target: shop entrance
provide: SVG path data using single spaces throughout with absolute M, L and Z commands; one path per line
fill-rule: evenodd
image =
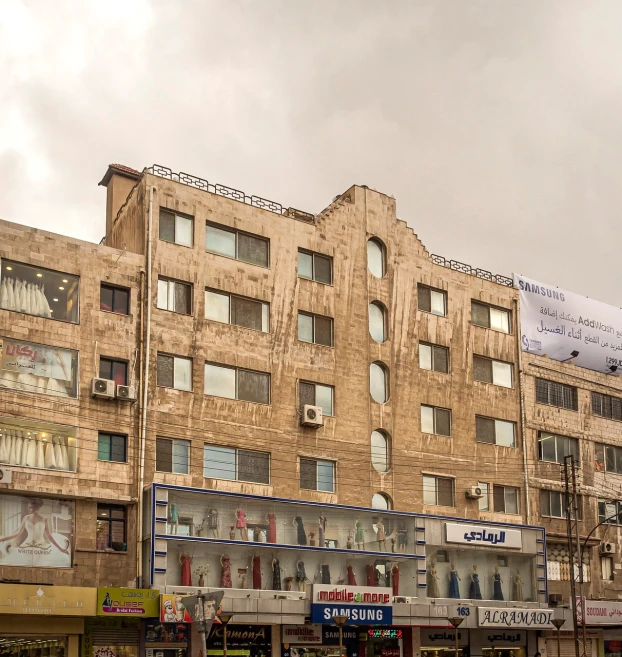
M 0 635 L 0 657 L 67 657 L 67 636 L 34 636 L 26 637 L 21 633 L 18 635 L 13 636 L 5 634 Z
M 525 657 L 525 649 L 522 647 L 516 646 L 518 647 L 488 648 L 482 648 L 482 653 L 483 657 Z

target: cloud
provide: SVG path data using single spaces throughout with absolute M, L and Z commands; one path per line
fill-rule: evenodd
M 503 274 L 515 271 L 621 306 L 617 285 L 618 208 L 622 205 L 618 176 L 622 130 L 617 114 L 622 102 L 622 75 L 618 67 L 622 6 L 612 0 L 550 2 L 478 0 L 463 3 L 426 0 L 290 3 L 276 0 L 178 3 L 166 0 L 83 3 L 4 0 L 0 26 L 0 98 L 0 217 L 97 242 L 103 236 L 105 195 L 96 185 L 110 161 L 140 168 L 156 162 L 309 211 L 318 211 L 352 183 L 365 184 L 396 196 L 399 216 L 409 222 L 430 251 Z

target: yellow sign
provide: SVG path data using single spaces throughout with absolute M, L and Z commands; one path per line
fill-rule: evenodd
M 0 584 L 0 614 L 16 614 L 63 616 L 94 616 L 96 612 L 97 592 L 96 588 L 38 585 Z
M 159 617 L 160 613 L 159 602 L 159 591 L 147 589 L 121 588 L 111 587 L 97 588 L 97 616 L 134 615 L 144 617 Z

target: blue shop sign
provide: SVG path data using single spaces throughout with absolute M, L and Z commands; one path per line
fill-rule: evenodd
M 364 605 L 313 604 L 311 606 L 311 623 L 333 623 L 333 616 L 347 616 L 346 624 L 387 625 L 392 625 L 392 606 Z

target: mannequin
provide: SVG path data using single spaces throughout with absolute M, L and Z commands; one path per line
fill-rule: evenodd
M 247 587 L 248 575 L 248 568 L 244 568 L 242 569 L 238 569 L 238 576 L 240 579 L 240 584 L 239 588 L 244 589 L 248 588 Z
M 321 566 L 321 583 L 324 584 L 331 584 L 331 579 L 329 565 L 330 564 L 324 563 Z
M 406 552 L 406 548 L 408 543 L 408 534 L 407 529 L 403 520 L 401 520 L 397 532 L 397 550 L 402 553 Z
M 395 537 L 391 537 L 390 542 L 391 540 L 391 551 L 392 553 L 396 553 L 396 539 Z
M 471 581 L 469 591 L 469 598 L 473 600 L 481 600 L 482 597 L 479 580 L 479 575 L 477 572 L 477 566 L 473 565 L 471 576 Z
M 347 568 L 347 584 L 350 586 L 357 586 L 356 580 L 352 565 L 348 565 Z
M 192 586 L 191 567 L 192 561 L 193 561 L 189 554 L 185 552 L 181 552 L 179 556 L 179 561 L 181 564 L 181 586 Z
M 375 579 L 374 568 L 373 564 L 367 564 L 366 567 L 366 585 L 369 586 L 375 586 Z
M 513 578 L 514 589 L 512 599 L 516 601 L 523 601 L 523 581 L 520 575 L 520 571 L 517 567 L 516 572 Z
M 171 527 L 171 534 L 177 535 L 178 531 L 179 517 L 178 511 L 178 507 L 176 503 L 172 503 L 170 506 L 169 516 L 169 520 Z
M 304 563 L 301 559 L 297 561 L 296 579 L 298 591 L 303 592 L 305 589 L 305 583 L 307 579 L 306 574 Z
M 219 514 L 217 509 L 211 507 L 208 509 L 207 520 L 207 524 L 208 528 L 211 532 L 213 538 L 219 538 Z
M 252 557 L 252 573 L 253 589 L 262 589 L 261 566 L 260 557 L 256 555 Z
M 230 525 L 230 529 L 229 536 L 230 540 L 235 540 L 236 536 L 235 527 L 235 525 Z
M 379 551 L 386 551 L 386 537 L 384 527 L 384 522 L 382 518 L 379 518 L 376 524 L 377 528 L 377 535 L 378 547 Z
M 354 546 L 354 534 L 352 530 L 349 530 L 346 543 L 346 549 L 348 549 L 352 550 Z
M 280 591 L 281 589 L 281 570 L 279 561 L 275 556 L 272 561 L 273 579 L 273 587 L 272 585 L 273 590 Z
M 431 566 L 430 570 L 428 574 L 428 598 L 440 598 L 439 579 L 436 569 L 436 563 L 433 561 L 431 561 Z
M 400 576 L 398 564 L 394 564 L 391 570 L 392 578 L 392 586 L 393 596 L 399 596 L 399 576 Z
M 327 520 L 323 513 L 321 513 L 318 520 L 319 524 L 319 529 L 318 546 L 322 548 L 326 547 L 325 540 L 325 532 L 327 524 Z
M 454 563 L 451 563 L 451 569 L 448 575 L 449 585 L 449 589 L 448 598 L 460 598 L 459 583 L 461 579 L 456 571 Z
M 503 593 L 502 586 L 503 581 L 499 572 L 498 571 L 498 567 L 495 567 L 493 578 L 493 600 L 499 600 L 503 601 L 504 599 Z
M 223 588 L 232 588 L 231 574 L 230 561 L 229 554 L 223 553 L 220 558 L 221 570 L 221 579 L 220 586 Z
M 365 549 L 365 531 L 362 523 L 360 519 L 356 519 L 355 530 L 356 530 L 355 541 L 358 549 Z
M 240 508 L 236 508 L 236 526 L 240 533 L 240 538 L 244 541 L 248 541 L 248 533 L 246 517 L 245 511 Z
M 307 545 L 307 538 L 305 530 L 304 523 L 301 516 L 296 516 L 293 520 L 293 524 L 297 529 L 297 541 L 298 545 Z
M 265 516 L 268 523 L 267 538 L 267 543 L 273 544 L 277 542 L 276 531 L 276 517 L 274 513 L 269 513 Z

